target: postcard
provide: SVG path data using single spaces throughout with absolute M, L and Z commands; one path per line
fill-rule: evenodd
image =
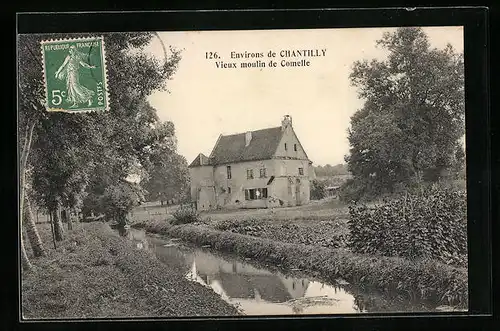
M 465 133 L 464 26 L 349 28 L 175 31 L 50 34 L 22 34 L 18 35 L 20 187 L 21 302 L 23 320 L 107 318 L 277 316 L 468 311 L 467 212 Z

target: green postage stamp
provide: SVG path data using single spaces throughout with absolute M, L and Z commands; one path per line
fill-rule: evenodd
M 45 103 L 48 111 L 59 111 L 76 113 L 80 112 L 106 110 L 109 108 L 109 98 L 107 87 L 105 53 L 104 41 L 102 37 L 66 39 L 42 41 L 43 67 L 45 82 Z

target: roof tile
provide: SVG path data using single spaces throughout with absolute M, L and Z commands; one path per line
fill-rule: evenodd
M 282 131 L 281 126 L 253 131 L 251 131 L 252 137 L 249 145 L 245 147 L 245 137 L 246 133 L 242 133 L 224 136 L 221 136 L 210 156 L 210 163 L 213 165 L 236 162 L 260 160 L 268 159 L 272 158 L 277 148 L 282 136 Z
M 209 158 L 202 153 L 200 153 L 192 162 L 188 167 L 188 168 L 201 166 L 202 165 L 209 165 Z

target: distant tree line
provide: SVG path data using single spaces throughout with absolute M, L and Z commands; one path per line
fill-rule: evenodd
M 314 169 L 316 176 L 320 177 L 333 176 L 344 175 L 348 175 L 349 173 L 348 168 L 346 164 L 338 164 L 333 166 L 329 164 L 324 165 L 326 166 L 315 166 Z

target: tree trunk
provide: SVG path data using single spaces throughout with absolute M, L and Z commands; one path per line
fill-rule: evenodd
M 73 222 L 72 224 L 73 218 L 70 207 L 65 210 L 66 219 L 67 217 L 68 230 L 73 230 Z
M 32 248 L 35 257 L 46 256 L 46 253 L 41 239 L 38 232 L 33 215 L 29 199 L 26 196 L 24 209 L 25 225 L 26 232 Z
M 49 211 L 47 216 L 49 220 L 51 229 L 52 239 L 53 241 L 54 249 L 58 249 L 57 248 L 55 237 L 55 232 L 53 218 L 53 214 L 55 214 L 51 211 Z
M 73 208 L 74 218 L 75 223 L 79 224 L 81 220 L 80 217 L 80 210 L 77 208 Z
M 31 147 L 31 143 L 36 120 L 33 120 L 28 126 L 27 130 L 25 134 L 25 138 L 23 146 L 23 150 L 21 151 L 20 168 L 20 174 L 19 185 L 20 189 L 19 204 L 19 218 L 20 226 L 21 234 L 20 232 L 21 255 L 22 264 L 26 271 L 32 268 L 32 266 L 26 253 L 24 242 L 22 236 L 23 226 L 24 202 L 25 192 L 26 170 L 27 163 L 29 152 Z
M 32 269 L 33 266 L 29 260 L 24 244 L 23 236 L 21 232 L 20 238 L 21 252 L 21 264 L 24 271 L 28 271 Z
M 55 237 L 56 241 L 62 241 L 63 239 L 64 229 L 62 224 L 61 217 L 60 203 L 58 202 L 57 201 L 56 206 L 56 207 L 53 213 L 53 217 L 54 227 Z

